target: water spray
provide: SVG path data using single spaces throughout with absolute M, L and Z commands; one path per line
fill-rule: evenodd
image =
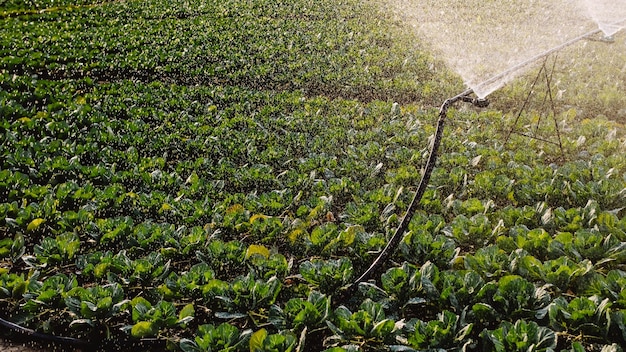
M 540 60 L 545 58 L 554 53 L 572 45 L 580 41 L 592 38 L 598 34 L 603 32 L 602 28 L 598 28 L 573 38 L 559 45 L 549 49 L 513 66 L 506 70 L 500 73 L 495 75 L 481 83 L 477 84 L 473 89 L 476 90 L 476 88 L 493 84 L 514 73 Z M 623 26 L 626 22 L 626 18 L 625 18 L 611 24 L 611 26 Z M 605 39 L 604 42 L 611 43 L 611 39 Z M 611 36 L 605 36 L 602 38 L 611 38 Z

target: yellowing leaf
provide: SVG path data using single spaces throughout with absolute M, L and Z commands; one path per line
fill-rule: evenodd
M 457 270 L 460 270 L 464 268 L 465 266 L 465 257 L 463 256 L 458 256 L 454 258 L 453 259 L 451 263 L 453 268 Z
M 226 214 L 230 214 L 241 213 L 244 211 L 244 207 L 240 204 L 235 204 L 226 209 Z
M 262 245 L 250 245 L 247 250 L 246 253 L 246 259 L 247 259 L 254 255 L 260 255 L 266 258 L 268 258 L 270 254 L 270 253 L 269 249 Z
M 292 244 L 296 242 L 300 236 L 304 233 L 303 229 L 299 228 L 296 228 L 288 234 L 288 237 Z
M 15 298 L 21 298 L 26 291 L 29 281 L 21 281 L 14 286 L 12 290 L 12 297 Z
M 45 222 L 45 219 L 41 218 L 36 218 L 29 223 L 27 227 L 27 231 L 33 231 L 40 227 L 39 226 Z
M 163 212 L 167 211 L 172 210 L 171 204 L 170 206 L 168 203 L 163 203 L 163 204 L 160 209 L 159 212 Z
M 86 103 L 86 98 L 83 96 L 78 96 L 76 99 L 76 104 L 81 105 L 85 105 Z
M 164 284 L 158 286 L 157 291 L 163 295 L 164 299 L 171 300 L 175 298 L 175 294 L 173 290 L 172 290 Z
M 141 321 L 132 326 L 131 333 L 132 337 L 141 338 L 153 336 L 154 336 L 158 330 L 152 322 L 145 321 Z
M 353 244 L 355 240 L 358 233 L 360 233 L 364 231 L 363 227 L 360 225 L 355 225 L 347 227 L 343 232 L 342 230 L 341 238 L 344 242 L 345 245 L 349 246 Z
M 31 119 L 27 117 L 21 117 L 23 118 L 19 118 L 18 121 L 22 123 L 27 123 L 31 121 Z
M 263 351 L 263 343 L 267 337 L 267 330 L 263 328 L 259 330 L 252 334 L 249 344 L 250 344 L 250 352 Z
M 517 203 L 517 202 L 515 198 L 515 195 L 513 191 L 512 191 L 507 194 L 507 199 L 513 203 L 515 206 Z
M 194 316 L 195 312 L 195 310 L 193 304 L 186 304 L 181 310 L 179 314 L 179 319 L 182 320 L 183 318 L 190 317 Z
M 179 252 L 178 251 L 176 248 L 172 247 L 162 247 L 160 250 L 161 255 L 165 257 L 170 257 L 175 255 Z
M 110 263 L 97 263 L 99 264 L 95 265 L 93 272 L 94 272 L 94 276 L 97 278 L 100 278 L 104 276 L 108 271 L 111 265 Z
M 262 219 L 264 220 L 269 218 L 269 216 L 261 214 L 255 214 L 251 216 L 249 222 L 252 224 L 257 221 L 257 220 Z

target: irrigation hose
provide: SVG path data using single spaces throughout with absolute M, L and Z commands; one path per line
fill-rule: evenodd
M 158 350 L 166 350 L 166 341 L 155 338 L 131 339 L 118 339 L 111 341 L 89 341 L 81 339 L 42 333 L 22 326 L 4 319 L 0 318 L 0 326 L 6 328 L 0 336 L 7 337 L 7 332 L 10 331 L 20 336 L 13 339 L 26 338 L 32 342 L 54 344 L 58 346 L 72 347 L 84 351 L 106 351 L 110 350 L 125 351 L 135 350 L 139 347 L 149 348 L 159 348 Z
M 4 319 L 0 318 L 0 325 L 4 327 L 17 334 L 34 339 L 40 342 L 52 342 L 64 345 L 70 345 L 76 347 L 82 348 L 89 347 L 90 343 L 86 341 L 79 339 L 68 337 L 59 336 L 41 333 L 31 329 L 21 326 L 17 324 Z
M 411 220 L 425 192 L 438 157 L 438 152 L 443 134 L 447 114 L 449 107 L 458 101 L 470 102 L 478 107 L 485 107 L 489 104 L 487 100 L 469 97 L 474 92 L 469 88 L 466 91 L 446 100 L 440 108 L 438 115 L 438 119 L 434 138 L 426 165 L 416 192 L 405 214 L 393 235 L 379 255 L 362 275 L 351 284 L 343 289 L 338 298 L 338 302 L 344 302 L 350 298 L 357 289 L 359 284 L 369 280 L 373 274 L 380 270 L 384 264 L 394 252 L 406 231 Z

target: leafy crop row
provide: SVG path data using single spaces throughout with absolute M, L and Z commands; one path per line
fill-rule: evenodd
M 316 95 L 355 97 L 367 100 L 394 95 L 405 101 L 417 99 L 441 90 L 434 79 L 435 70 L 428 70 L 429 58 L 415 50 L 407 53 L 391 40 L 390 34 L 375 25 L 365 27 L 364 19 L 356 16 L 352 11 L 367 12 L 366 5 L 337 6 L 335 11 L 327 11 L 326 7 L 335 7 L 331 2 L 306 2 L 294 4 L 290 2 L 178 1 L 166 6 L 159 2 L 131 2 L 108 3 L 81 11 L 61 11 L 4 19 L 3 28 L 0 68 L 18 72 L 36 73 L 43 77 L 89 77 L 102 81 L 129 79 L 148 81 L 155 79 L 182 84 L 233 85 L 257 89 L 301 89 Z M 404 87 L 391 89 L 395 82 L 401 82 Z
M 505 146 L 500 130 L 512 121 L 496 112 L 455 111 L 429 188 L 396 254 L 375 280 L 361 285 L 353 297 L 342 297 L 342 289 L 364 271 L 385 244 L 410 201 L 428 151 L 434 113 L 404 99 L 435 99 L 435 65 L 413 47 L 402 54 L 399 41 L 385 32 L 396 29 L 388 17 L 376 22 L 366 13 L 375 9 L 362 2 L 300 1 L 279 4 L 264 1 L 184 2 L 173 4 L 131 1 L 2 17 L 0 59 L 0 294 L 1 318 L 48 334 L 70 336 L 121 348 L 133 342 L 154 340 L 183 351 L 242 350 L 493 350 L 497 351 L 615 349 L 626 343 L 626 217 L 626 165 L 623 136 L 610 120 L 579 121 L 569 113 L 560 115 L 564 154 L 550 144 L 513 135 Z M 27 8 L 7 3 L 6 8 Z

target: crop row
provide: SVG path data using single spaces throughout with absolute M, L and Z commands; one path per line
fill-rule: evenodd
M 412 48 L 410 52 L 391 41 L 391 34 L 373 25 L 366 26 L 362 18 L 354 15 L 351 11 L 370 12 L 367 4 L 337 7 L 335 11 L 327 11 L 330 2 L 308 2 L 303 6 L 289 2 L 193 1 L 178 1 L 164 8 L 160 2 L 131 2 L 108 3 L 67 11 L 62 10 L 7 18 L 1 22 L 0 69 L 26 74 L 37 74 L 45 78 L 66 78 L 89 77 L 99 81 L 130 79 L 148 82 L 156 80 L 187 85 L 232 85 L 267 90 L 303 90 L 313 95 L 356 97 L 365 100 L 391 97 L 407 101 L 429 97 L 442 90 L 434 80 L 435 70 L 431 59 Z M 389 89 L 395 82 L 401 82 L 402 89 Z

